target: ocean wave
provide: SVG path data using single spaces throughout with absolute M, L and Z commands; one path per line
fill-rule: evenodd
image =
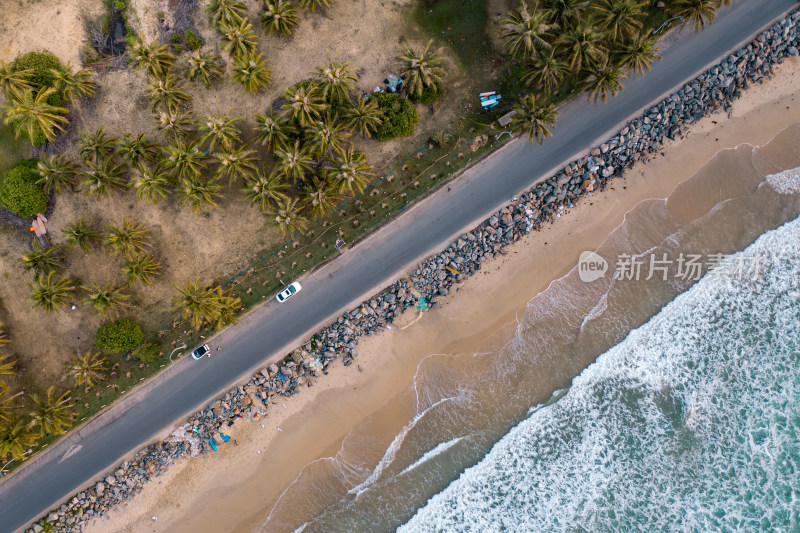
M 789 169 L 779 173 L 767 175 L 764 180 L 772 189 L 781 194 L 795 194 L 800 193 L 800 167 Z

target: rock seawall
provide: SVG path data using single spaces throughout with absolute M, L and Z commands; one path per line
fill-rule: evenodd
M 29 531 L 82 531 L 87 521 L 95 519 L 140 492 L 146 482 L 162 473 L 180 457 L 202 454 L 212 450 L 210 438 L 221 443 L 219 433 L 239 418 L 252 418 L 265 414 L 275 397 L 288 397 L 313 384 L 333 361 L 340 358 L 348 366 L 357 355 L 357 344 L 362 335 L 372 335 L 390 324 L 408 308 L 416 306 L 422 297 L 435 308 L 439 298 L 452 290 L 453 286 L 480 269 L 483 261 L 500 253 L 524 234 L 552 221 L 562 209 L 593 190 L 602 190 L 615 177 L 638 161 L 661 149 L 664 140 L 681 136 L 689 125 L 720 109 L 726 110 L 742 91 L 770 76 L 771 69 L 788 55 L 800 55 L 800 11 L 796 10 L 740 49 L 628 123 L 615 135 L 582 159 L 570 163 L 554 176 L 522 194 L 510 205 L 499 210 L 472 231 L 459 237 L 443 251 L 421 262 L 408 281 L 400 280 L 327 326 L 280 363 L 263 368 L 246 383 L 235 388 L 193 416 L 167 439 L 145 447 L 110 473 L 38 521 Z

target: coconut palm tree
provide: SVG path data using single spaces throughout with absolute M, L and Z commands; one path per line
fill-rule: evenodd
M 160 108 L 173 113 L 182 107 L 188 107 L 192 98 L 183 90 L 176 77 L 172 73 L 168 73 L 162 78 L 152 79 L 150 83 L 145 90 L 152 102 L 152 109 L 154 113 Z
M 318 8 L 325 8 L 329 7 L 333 4 L 333 0 L 300 0 L 302 9 L 308 11 L 314 12 Z
M 71 249 L 78 245 L 85 253 L 91 253 L 93 244 L 101 242 L 102 233 L 94 227 L 90 222 L 83 218 L 78 219 L 78 220 L 67 225 L 63 232 L 67 242 L 67 248 Z
M 34 95 L 33 90 L 27 90 L 17 99 L 9 101 L 4 107 L 4 121 L 6 125 L 13 125 L 17 138 L 24 132 L 32 142 L 36 137 L 37 133 L 41 132 L 47 141 L 54 141 L 57 130 L 61 132 L 65 131 L 64 124 L 68 123 L 67 117 L 62 116 L 69 112 L 66 108 L 49 104 L 48 99 L 56 90 L 52 88 L 42 88 Z
M 623 86 L 621 80 L 625 78 L 625 74 L 615 65 L 605 60 L 602 64 L 593 67 L 588 70 L 583 82 L 589 90 L 589 95 L 597 104 L 600 99 L 605 103 L 609 95 L 614 96 Z
M 376 132 L 382 121 L 382 112 L 378 106 L 377 102 L 368 98 L 361 98 L 359 97 L 355 103 L 345 111 L 344 118 L 346 122 L 346 126 L 352 131 L 357 131 L 365 137 L 369 137 Z
M 0 459 L 5 460 L 10 457 L 17 460 L 22 460 L 28 452 L 27 449 L 37 444 L 37 434 L 29 429 L 29 422 L 12 415 L 7 422 L 0 425 Z
M 347 194 L 354 195 L 363 191 L 366 187 L 366 181 L 369 170 L 373 167 L 368 164 L 367 156 L 363 153 L 349 149 L 340 153 L 334 160 L 333 164 L 329 169 L 329 178 L 341 194 Z
M 14 376 L 17 374 L 14 368 L 16 365 L 16 361 L 10 358 L 10 356 L 5 354 L 0 354 L 0 376 Z M 0 395 L 5 394 L 5 392 L 9 387 L 4 381 L 0 380 Z M 0 415 L 0 419 L 2 419 L 2 415 Z
M 64 256 L 59 247 L 51 247 L 43 249 L 35 238 L 32 244 L 33 250 L 21 258 L 21 260 L 26 270 L 33 270 L 36 276 L 42 275 L 46 275 L 51 272 L 57 271 L 63 267 Z
M 50 69 L 54 79 L 54 86 L 59 93 L 71 104 L 78 102 L 85 97 L 92 97 L 97 94 L 97 84 L 91 80 L 91 70 L 87 69 L 81 69 L 74 73 L 71 64 L 70 63 L 58 69 Z
M 245 187 L 240 190 L 251 200 L 253 204 L 259 204 L 262 211 L 266 213 L 270 204 L 273 203 L 277 204 L 287 198 L 283 191 L 289 189 L 289 185 L 285 181 L 285 175 L 274 167 L 268 177 L 261 170 L 257 171 L 255 175 L 246 181 Z
M 523 77 L 523 81 L 530 86 L 539 88 L 549 94 L 559 87 L 564 79 L 570 71 L 568 65 L 556 55 L 554 49 L 550 51 L 536 54 L 529 64 Z
M 557 115 L 554 106 L 543 101 L 537 101 L 533 94 L 529 94 L 523 97 L 518 105 L 514 107 L 515 113 L 512 117 L 511 127 L 516 131 L 527 135 L 530 143 L 535 139 L 541 144 L 544 138 L 552 135 L 551 128 L 555 128 L 555 119 Z
M 114 153 L 118 140 L 113 137 L 107 137 L 102 126 L 96 130 L 95 134 L 85 134 L 80 137 L 78 141 L 80 148 L 80 154 L 85 162 L 97 164 L 108 159 L 108 157 Z
M 226 114 L 218 114 L 214 115 L 209 115 L 203 118 L 200 122 L 200 134 L 204 136 L 200 140 L 201 145 L 208 143 L 207 146 L 209 150 L 213 150 L 218 146 L 226 150 L 230 150 L 236 144 L 241 143 L 241 130 L 237 127 L 237 123 L 243 118 Z
M 705 25 L 712 23 L 716 16 L 716 9 L 720 7 L 719 0 L 678 0 L 674 13 L 692 23 L 695 31 L 699 31 L 704 29 Z
M 83 301 L 89 305 L 99 314 L 107 318 L 112 318 L 117 316 L 121 310 L 129 306 L 128 302 L 130 295 L 124 293 L 122 288 L 105 287 L 94 284 L 86 289 L 88 292 Z
M 150 254 L 140 253 L 126 259 L 122 268 L 122 273 L 127 277 L 129 285 L 133 285 L 137 281 L 141 281 L 147 285 L 152 285 L 150 277 L 159 275 L 161 270 L 161 265 Z
M 320 89 L 316 84 L 310 83 L 301 83 L 292 88 L 288 89 L 285 93 L 285 102 L 282 107 L 283 111 L 289 116 L 291 120 L 296 120 L 301 127 L 305 127 L 314 120 L 319 120 L 321 114 L 327 107 Z
M 335 115 L 326 114 L 322 121 L 312 122 L 305 131 L 305 138 L 308 142 L 309 149 L 313 156 L 319 159 L 325 156 L 331 151 L 338 153 L 343 150 L 342 143 L 345 142 L 344 137 L 344 126 Z
M 8 392 L 8 386 L 4 386 L 6 388 L 0 387 L 0 426 L 4 422 L 9 422 L 12 418 L 12 414 L 17 407 L 13 402 L 13 400 L 22 395 L 22 390 L 13 395 Z
M 220 64 L 221 58 L 220 56 L 211 52 L 205 52 L 198 50 L 187 60 L 187 65 L 186 76 L 191 81 L 200 81 L 208 88 L 214 81 L 221 78 L 224 71 Z
M 558 26 L 550 21 L 550 13 L 536 8 L 531 12 L 525 0 L 521 0 L 517 10 L 512 11 L 501 20 L 501 35 L 504 41 L 504 48 L 514 57 L 527 58 L 540 51 L 549 51 L 552 47 L 551 41 Z
M 313 161 L 311 154 L 306 146 L 300 146 L 299 140 L 295 140 L 294 146 L 290 147 L 276 149 L 275 154 L 277 161 L 277 166 L 282 173 L 292 178 L 302 178 L 306 171 L 310 172 Z
M 130 133 L 126 133 L 117 145 L 117 155 L 121 157 L 130 167 L 138 167 L 144 163 L 152 161 L 158 154 L 158 145 L 150 143 L 144 133 L 134 137 Z
M 174 139 L 180 139 L 187 140 L 194 132 L 196 125 L 193 115 L 188 112 L 186 113 L 178 111 L 161 111 L 158 116 L 158 125 L 161 130 L 164 137 Z
M 548 0 L 543 4 L 551 19 L 562 28 L 569 27 L 582 18 L 589 5 L 589 0 Z
M 29 81 L 28 76 L 33 73 L 33 69 L 16 70 L 13 62 L 9 63 L 5 61 L 0 61 L 0 88 L 8 101 L 17 100 L 21 99 L 25 92 L 29 90 L 33 90 L 33 87 Z
M 124 257 L 130 257 L 138 253 L 144 252 L 146 247 L 153 247 L 149 240 L 149 235 L 150 231 L 146 228 L 144 223 L 140 223 L 135 219 L 130 219 L 125 218 L 121 225 L 107 225 L 106 245 L 114 255 L 120 255 Z
M 637 73 L 644 75 L 645 70 L 650 71 L 652 62 L 656 61 L 661 59 L 657 52 L 655 45 L 655 39 L 645 35 L 639 35 L 623 43 L 618 52 L 614 54 L 613 58 L 616 64 L 630 72 Z
M 80 387 L 92 387 L 101 381 L 105 378 L 106 362 L 106 358 L 99 353 L 93 353 L 88 350 L 85 354 L 76 356 L 71 359 L 65 365 L 69 373 L 74 380 L 76 385 Z
M 232 74 L 234 81 L 242 85 L 245 89 L 251 93 L 256 93 L 263 87 L 270 83 L 272 70 L 267 67 L 268 66 L 261 53 L 250 52 L 252 53 L 243 54 L 235 57 Z
M 75 292 L 76 288 L 72 281 L 68 276 L 55 281 L 55 272 L 50 272 L 44 277 L 35 278 L 33 285 L 29 285 L 32 290 L 31 298 L 37 306 L 49 312 L 59 311 L 68 305 Z
M 316 80 L 324 97 L 330 104 L 349 101 L 349 92 L 355 90 L 355 85 L 358 81 L 358 78 L 351 70 L 349 62 L 343 61 L 334 61 L 329 56 L 327 62 L 317 67 L 317 71 Z
M 246 57 L 252 54 L 256 53 L 256 37 L 253 32 L 252 27 L 246 18 L 243 18 L 237 22 L 224 23 L 218 28 L 222 34 L 223 43 L 222 47 L 234 58 Z
M 223 25 L 228 25 L 240 22 L 245 17 L 246 9 L 246 5 L 238 0 L 213 0 L 206 8 L 207 13 L 211 15 L 211 24 L 218 29 Z
M 167 197 L 169 192 L 170 175 L 160 162 L 152 166 L 147 163 L 142 163 L 139 168 L 139 172 L 129 181 L 129 186 L 135 193 L 138 199 L 144 199 L 151 205 L 157 205 L 159 200 Z
M 604 46 L 602 40 L 602 35 L 596 27 L 591 19 L 582 22 L 572 27 L 563 35 L 559 41 L 569 60 L 571 69 L 576 72 L 582 69 L 587 68 L 602 62 L 607 55 L 607 50 Z
M 205 181 L 196 176 L 188 177 L 182 179 L 178 191 L 181 203 L 189 205 L 192 212 L 198 213 L 203 206 L 218 206 L 214 199 L 223 196 L 218 192 L 222 189 L 213 179 Z
M 612 42 L 618 42 L 628 37 L 638 35 L 643 25 L 642 19 L 647 2 L 642 0 L 595 0 L 593 7 L 598 25 L 610 37 Z
M 65 158 L 63 154 L 58 154 L 52 155 L 46 154 L 42 154 L 37 163 L 37 170 L 40 177 L 36 183 L 41 186 L 47 194 L 53 193 L 60 194 L 65 190 L 73 190 L 77 182 L 77 165 Z
M 301 215 L 302 207 L 298 205 L 298 200 L 295 198 L 286 198 L 285 200 L 279 201 L 275 207 L 268 210 L 268 216 L 273 217 L 282 234 L 294 232 L 304 233 L 308 225 L 308 220 Z
M 65 433 L 67 428 L 72 426 L 71 422 L 75 416 L 72 410 L 73 404 L 71 401 L 71 391 L 68 390 L 59 396 L 54 395 L 55 386 L 49 387 L 45 396 L 41 397 L 34 393 L 31 397 L 34 408 L 30 413 L 31 421 L 31 426 L 38 426 L 40 438 L 46 435 L 59 435 Z
M 324 216 L 334 209 L 341 197 L 337 192 L 326 180 L 322 179 L 313 174 L 307 181 L 302 194 L 303 207 L 309 210 L 313 216 Z
M 417 53 L 413 48 L 407 45 L 404 48 L 404 54 L 395 58 L 402 63 L 402 67 L 401 77 L 404 77 L 406 88 L 410 94 L 422 95 L 423 89 L 435 85 L 440 84 L 446 72 L 441 66 L 441 61 L 435 50 L 431 50 L 434 41 L 429 40 L 421 52 Z
M 133 45 L 128 48 L 128 57 L 135 68 L 140 69 L 147 69 L 148 75 L 154 78 L 161 78 L 167 74 L 175 61 L 175 56 L 169 52 L 169 47 L 165 44 L 161 45 L 156 37 L 149 45 L 145 43 L 142 37 L 139 37 Z
M 206 325 L 216 325 L 219 329 L 221 319 L 228 318 L 233 318 L 235 324 L 235 317 L 231 316 L 230 310 L 240 307 L 241 303 L 240 298 L 234 298 L 224 293 L 220 287 L 213 288 L 209 282 L 201 282 L 199 277 L 194 281 L 188 281 L 182 286 L 175 286 L 179 293 L 173 300 L 173 308 L 180 313 L 179 318 L 189 320 L 194 329 L 199 329 Z
M 256 121 L 256 140 L 258 140 L 270 150 L 274 150 L 285 147 L 288 142 L 288 136 L 294 133 L 293 129 L 285 120 L 280 117 L 275 115 L 271 109 L 263 113 L 257 113 L 255 117 Z
M 84 178 L 81 182 L 81 187 L 92 197 L 101 197 L 107 195 L 113 191 L 124 191 L 127 187 L 127 181 L 124 176 L 125 170 L 123 166 L 115 162 L 113 158 L 107 158 L 98 165 L 90 162 L 86 163 L 87 168 L 84 173 Z
M 164 164 L 166 168 L 171 169 L 173 176 L 178 179 L 183 179 L 199 177 L 208 165 L 208 157 L 200 148 L 197 141 L 185 143 L 181 140 L 177 140 L 163 149 L 165 157 Z
M 277 33 L 287 37 L 291 34 L 292 28 L 298 24 L 297 9 L 287 0 L 265 0 L 264 7 L 260 14 L 262 22 L 267 30 L 271 33 Z
M 252 150 L 248 150 L 242 147 L 226 152 L 220 152 L 214 153 L 214 157 L 217 161 L 218 165 L 215 176 L 217 178 L 228 178 L 229 185 L 238 179 L 245 181 L 255 174 L 257 170 L 255 152 Z

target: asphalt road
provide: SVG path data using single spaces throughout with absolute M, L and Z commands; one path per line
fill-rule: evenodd
M 0 483 L 0 532 L 11 532 L 28 524 L 94 480 L 167 427 L 214 398 L 217 393 L 274 358 L 279 358 L 345 309 L 389 283 L 399 272 L 430 254 L 538 180 L 547 177 L 584 150 L 611 136 L 623 121 L 646 108 L 732 51 L 798 3 L 790 0 L 735 0 L 733 6 L 721 10 L 714 24 L 699 34 L 685 31 L 661 53 L 663 58 L 646 77 L 627 80 L 624 90 L 606 104 L 573 103 L 563 110 L 554 136 L 540 146 L 516 141 L 471 169 L 450 186 L 408 210 L 405 214 L 303 281 L 303 291 L 284 304 L 269 303 L 249 315 L 239 326 L 227 330 L 217 340 L 224 348 L 213 356 L 196 362 L 187 357 L 107 411 Z

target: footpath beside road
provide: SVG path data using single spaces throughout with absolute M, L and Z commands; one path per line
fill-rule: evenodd
M 646 77 L 627 80 L 625 89 L 606 104 L 574 103 L 564 108 L 553 137 L 540 146 L 517 140 L 464 173 L 457 180 L 414 206 L 344 254 L 303 279 L 303 291 L 283 305 L 271 302 L 251 311 L 237 327 L 229 328 L 215 338 L 211 349 L 220 344 L 225 348 L 214 357 L 195 362 L 187 356 L 46 451 L 0 483 L 0 528 L 4 532 L 22 528 L 77 491 L 182 418 L 196 411 L 220 393 L 264 366 L 279 359 L 348 309 L 390 283 L 396 276 L 484 219 L 516 194 L 549 177 L 578 154 L 612 136 L 621 125 L 746 42 L 798 3 L 786 0 L 740 0 L 720 11 L 716 22 L 698 35 L 684 31 L 662 54 L 663 58 Z

